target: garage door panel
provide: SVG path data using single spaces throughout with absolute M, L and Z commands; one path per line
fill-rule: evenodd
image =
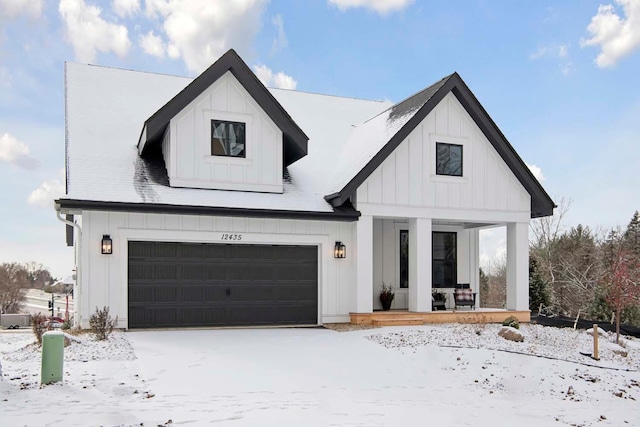
M 186 243 L 162 242 L 129 242 L 129 327 L 155 327 L 313 324 L 317 323 L 318 290 L 317 281 L 317 246 L 288 246 Z
M 181 287 L 182 295 L 182 301 L 186 303 L 189 302 L 195 303 L 203 301 L 204 297 L 204 288 L 201 286 L 186 285 Z

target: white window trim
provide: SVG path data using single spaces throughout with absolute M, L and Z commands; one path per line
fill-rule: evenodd
M 253 162 L 253 146 L 258 139 L 256 134 L 257 130 L 253 125 L 253 115 L 214 110 L 203 110 L 203 118 L 205 125 L 203 131 L 204 134 L 200 146 L 200 150 L 206 162 L 224 163 L 231 164 L 245 165 L 250 166 Z M 221 156 L 216 156 L 211 154 L 211 120 L 245 123 L 245 157 Z
M 431 156 L 430 167 L 431 174 L 430 176 L 432 181 L 443 182 L 451 182 L 464 183 L 468 182 L 472 169 L 472 163 L 471 144 L 468 138 L 453 137 L 446 135 L 430 134 L 430 152 Z M 436 172 L 437 168 L 436 167 L 437 158 L 436 153 L 436 144 L 438 143 L 460 145 L 462 146 L 463 166 L 462 176 L 438 175 Z

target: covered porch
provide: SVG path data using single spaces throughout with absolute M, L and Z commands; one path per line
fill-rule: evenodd
M 356 310 L 350 314 L 351 323 L 362 324 L 395 324 L 399 325 L 431 323 L 468 322 L 500 322 L 511 315 L 524 322 L 530 321 L 528 294 L 528 217 L 521 221 L 493 221 L 486 219 L 400 218 L 396 217 L 362 216 L 356 225 Z M 479 273 L 480 238 L 479 233 L 482 228 L 507 226 L 507 273 L 506 306 L 493 308 L 483 307 Z M 466 287 L 474 294 L 475 304 L 462 307 L 455 305 L 453 293 L 457 287 Z M 395 295 L 390 311 L 383 311 L 379 296 L 383 284 L 392 288 Z M 433 303 L 433 292 L 446 296 L 446 303 Z

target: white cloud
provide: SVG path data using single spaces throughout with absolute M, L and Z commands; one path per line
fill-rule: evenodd
M 96 6 L 88 5 L 82 0 L 60 0 L 59 11 L 65 26 L 67 39 L 73 47 L 76 59 L 83 62 L 94 62 L 97 52 L 113 52 L 122 57 L 128 53 L 131 43 L 128 37 L 128 31 L 125 26 L 107 22 L 100 15 L 102 10 Z
M 61 196 L 65 194 L 65 188 L 60 179 L 54 179 L 43 182 L 38 188 L 31 192 L 27 200 L 29 204 L 46 208 L 51 208 L 53 205 L 53 201 Z
M 24 169 L 31 170 L 37 169 L 39 166 L 39 161 L 29 155 L 30 151 L 28 146 L 13 136 L 6 133 L 1 135 L 0 136 L 0 161 L 15 165 Z
M 525 163 L 530 170 L 534 176 L 538 181 L 542 182 L 546 179 L 545 178 L 540 167 L 537 166 L 532 164 L 529 164 L 525 162 Z
M 640 48 L 640 0 L 615 0 L 618 5 L 622 6 L 625 18 L 617 14 L 613 5 L 600 5 L 597 14 L 593 16 L 586 30 L 591 34 L 591 38 L 581 41 L 581 46 L 598 46 L 601 50 L 596 59 L 596 64 L 601 68 L 614 66 L 619 60 L 628 55 L 634 50 Z
M 146 54 L 160 58 L 165 58 L 166 47 L 161 37 L 154 34 L 153 31 L 149 31 L 146 35 L 140 36 L 140 40 L 139 43 L 143 50 Z
M 115 13 L 120 17 L 133 16 L 140 11 L 140 0 L 113 0 L 112 7 Z
M 146 0 L 146 16 L 161 19 L 163 32 L 166 39 L 167 53 L 170 58 L 176 59 L 181 57 L 190 71 L 197 73 L 202 71 L 209 66 L 227 50 L 233 48 L 241 52 L 250 48 L 254 39 L 261 27 L 263 10 L 267 0 L 229 0 L 222 2 L 191 0 Z
M 297 86 L 297 81 L 292 77 L 282 72 L 275 73 L 265 65 L 254 65 L 253 68 L 255 73 L 258 78 L 265 86 L 269 87 L 273 87 L 282 89 L 286 89 L 295 90 Z
M 288 46 L 288 40 L 284 31 L 284 21 L 281 15 L 277 14 L 272 19 L 272 24 L 276 27 L 277 35 L 274 39 L 272 43 L 271 54 L 273 54 L 281 50 L 282 50 Z
M 530 55 L 530 60 L 536 60 L 544 57 L 548 57 L 567 58 L 569 51 L 569 46 L 565 44 L 552 44 L 548 46 L 543 46 L 539 47 L 536 51 Z
M 546 57 L 547 58 L 558 59 L 558 66 L 562 74 L 565 76 L 569 75 L 572 69 L 573 65 L 569 58 L 569 45 L 565 44 L 560 44 L 554 43 L 554 44 L 539 47 L 536 51 L 529 56 L 530 60 L 535 61 Z
M 42 12 L 43 0 L 0 0 L 0 21 L 4 20 L 4 18 L 12 18 L 21 15 L 27 15 L 35 18 L 40 16 Z
M 568 46 L 566 45 L 560 45 L 558 49 L 558 56 L 562 58 L 567 56 L 568 54 Z
M 413 0 L 329 0 L 329 3 L 337 6 L 339 10 L 343 11 L 352 8 L 356 8 L 360 7 L 372 10 L 381 15 L 384 15 L 392 11 L 398 11 L 403 9 L 413 3 Z

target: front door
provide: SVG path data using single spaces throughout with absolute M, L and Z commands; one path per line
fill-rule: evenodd
M 396 309 L 407 310 L 408 307 L 409 266 L 409 231 L 407 225 L 397 225 L 396 232 L 396 274 L 398 286 L 396 290 L 396 295 L 393 308 Z

